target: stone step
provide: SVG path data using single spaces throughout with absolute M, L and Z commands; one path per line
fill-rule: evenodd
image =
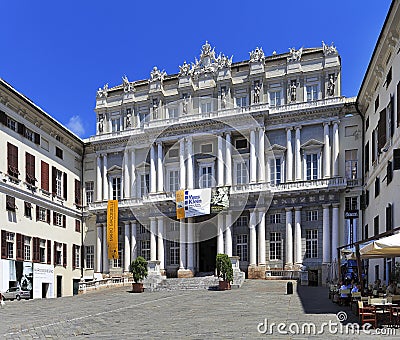
M 212 289 L 218 285 L 218 278 L 214 276 L 210 276 L 208 277 L 181 278 L 172 278 L 166 279 L 160 282 L 154 290 L 154 291 L 191 290 L 195 290 Z

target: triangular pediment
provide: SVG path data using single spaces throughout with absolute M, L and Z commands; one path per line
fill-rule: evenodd
M 117 173 L 122 172 L 122 168 L 116 165 L 114 165 L 108 169 L 107 172 L 110 173 Z
M 278 153 L 284 152 L 286 151 L 286 147 L 283 146 L 278 144 L 275 144 L 271 145 L 268 149 L 269 152 Z
M 144 161 L 140 163 L 135 167 L 138 168 L 145 168 L 150 166 L 150 164 Z
M 321 148 L 324 144 L 324 143 L 315 139 L 311 139 L 309 140 L 303 144 L 301 146 L 302 149 L 319 148 Z

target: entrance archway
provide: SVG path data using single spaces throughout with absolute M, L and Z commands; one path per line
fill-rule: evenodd
M 199 272 L 215 272 L 215 264 L 217 252 L 217 236 L 216 238 L 217 228 L 213 224 L 205 223 L 201 226 L 199 237 L 200 235 L 199 250 Z

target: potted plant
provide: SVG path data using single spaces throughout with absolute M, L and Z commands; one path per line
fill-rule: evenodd
M 143 284 L 142 280 L 147 277 L 148 273 L 147 266 L 147 262 L 143 257 L 139 256 L 131 263 L 129 270 L 133 275 L 134 284 L 133 282 L 132 287 L 132 291 L 135 293 L 141 293 L 144 291 Z
M 231 288 L 231 283 L 233 280 L 233 271 L 232 264 L 227 254 L 217 254 L 216 261 L 217 276 L 223 280 L 219 280 L 219 290 L 230 290 Z

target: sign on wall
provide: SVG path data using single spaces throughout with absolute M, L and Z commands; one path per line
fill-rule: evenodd
M 107 210 L 107 237 L 108 255 L 108 259 L 118 259 L 118 200 L 109 200 Z
M 204 189 L 180 190 L 176 192 L 176 202 L 177 218 L 179 219 L 211 214 L 210 213 L 211 193 L 211 188 Z

